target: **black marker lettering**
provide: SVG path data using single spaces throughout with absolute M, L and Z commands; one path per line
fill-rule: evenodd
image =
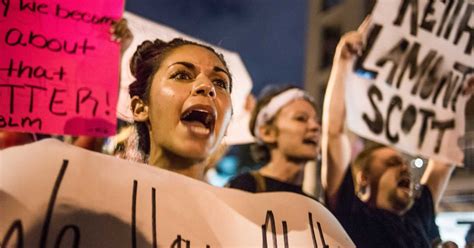
M 15 230 L 17 234 L 16 247 L 19 248 L 23 248 L 23 227 L 21 221 L 22 220 L 17 219 L 11 224 L 5 235 L 0 243 L 0 246 L 5 248 L 8 247 L 10 239 L 15 232 Z
M 416 122 L 417 116 L 417 109 L 412 105 L 411 105 L 407 107 L 407 108 L 403 113 L 401 123 L 401 128 L 404 133 L 407 134 L 410 132 Z
M 72 247 L 75 248 L 79 248 L 80 240 L 80 231 L 77 225 L 66 225 L 66 226 L 62 228 L 56 240 L 54 248 L 60 248 L 61 246 L 61 241 L 63 240 L 64 236 L 68 230 L 71 230 L 74 237 Z
M 179 234 L 177 237 L 171 245 L 171 248 L 181 248 L 181 237 Z
M 32 119 L 29 117 L 23 117 L 25 118 L 21 118 L 21 126 L 23 127 L 27 126 L 31 128 L 36 124 L 37 124 L 37 126 L 38 130 L 42 130 L 42 120 L 38 118 Z
M 35 90 L 40 90 L 44 91 L 48 90 L 44 87 L 32 85 L 24 85 L 25 87 L 30 88 L 30 92 L 29 109 L 29 113 L 32 113 L 33 111 L 34 102 Z
M 452 98 L 451 103 L 451 108 L 453 112 L 456 112 L 456 106 L 457 100 L 459 96 L 462 92 L 464 87 L 463 84 L 465 81 L 467 77 L 467 75 L 474 73 L 474 67 L 470 67 L 465 65 L 458 62 L 455 62 L 454 66 L 454 69 L 462 74 L 462 77 L 458 89 Z
M 283 232 L 284 238 L 284 246 L 285 248 L 289 248 L 288 234 L 288 230 L 287 223 L 286 221 L 282 221 Z
M 414 35 L 415 37 L 417 34 L 417 30 L 418 10 L 418 0 L 403 0 L 402 4 L 400 6 L 397 17 L 396 18 L 393 22 L 393 25 L 400 26 L 407 11 L 409 5 L 411 6 L 411 10 L 410 29 L 410 34 Z
M 10 4 L 10 0 L 1 0 L 1 4 L 2 3 L 4 7 L 3 16 L 6 17 L 7 17 L 9 9 Z
M 378 72 L 364 68 L 364 63 L 375 43 L 382 29 L 382 25 L 376 24 L 374 24 L 374 25 L 370 30 L 367 37 L 367 43 L 363 50 L 362 51 L 362 55 L 357 57 L 355 62 L 354 63 L 353 71 L 355 72 L 360 71 L 370 74 L 370 77 L 375 79 L 377 76 Z
M 422 19 L 422 21 L 420 27 L 430 32 L 432 32 L 432 30 L 436 22 L 435 20 L 427 20 L 428 15 L 430 15 L 434 14 L 434 7 L 433 9 L 434 0 L 428 0 L 428 2 L 425 7 L 424 12 Z
M 463 33 L 465 32 L 467 33 L 469 37 L 467 43 L 464 53 L 468 55 L 471 55 L 472 50 L 474 42 L 474 27 L 470 26 L 469 27 L 469 22 L 474 11 L 474 4 L 468 4 L 467 8 L 463 17 L 462 17 L 455 37 L 454 44 L 457 45 Z
M 423 86 L 421 87 L 420 94 L 419 94 L 422 99 L 426 99 L 430 97 L 430 96 L 434 91 L 437 81 L 438 83 L 438 78 L 437 74 L 440 70 L 440 66 L 441 66 L 444 59 L 441 55 L 436 60 L 427 74 L 423 81 Z
M 396 86 L 399 90 L 404 75 L 407 69 L 409 69 L 409 73 L 408 75 L 410 80 L 416 77 L 416 82 L 412 89 L 411 94 L 416 94 L 422 78 L 425 74 L 428 68 L 432 61 L 436 56 L 436 51 L 430 50 L 427 55 L 423 58 L 422 62 L 418 66 L 418 56 L 420 48 L 420 44 L 416 41 L 411 47 L 402 63 L 401 71 L 398 77 Z
M 106 92 L 106 104 L 108 108 L 110 106 L 109 93 L 110 92 Z M 106 110 L 105 113 L 106 115 L 110 115 L 110 111 L 108 110 Z
M 107 16 L 100 17 L 83 12 L 80 12 L 76 10 L 69 10 L 57 4 L 55 13 L 56 17 L 64 19 L 69 19 L 77 21 L 81 21 L 85 23 L 98 24 L 108 24 L 108 25 L 112 24 L 113 20 L 111 17 L 107 17 Z
M 371 85 L 368 91 L 368 96 L 372 106 L 375 112 L 375 119 L 371 120 L 366 113 L 363 113 L 362 117 L 365 122 L 370 130 L 374 133 L 376 134 L 380 134 L 383 130 L 383 118 L 374 100 L 374 97 L 377 97 L 379 101 L 383 100 L 383 97 L 381 92 L 375 85 Z
M 0 68 L 0 71 L 8 71 L 8 72 L 7 76 L 10 77 L 12 76 L 13 72 L 14 64 L 12 63 L 14 63 L 13 59 L 10 59 L 9 65 L 8 68 Z
M 52 216 L 54 209 L 55 202 L 61 185 L 62 180 L 66 172 L 68 164 L 68 160 L 63 160 L 63 163 L 61 167 L 57 177 L 51 194 L 46 213 L 45 219 L 42 226 L 39 247 L 42 248 L 46 248 L 47 246 L 47 242 L 49 229 Z
M 276 228 L 274 216 L 272 211 L 268 210 L 267 211 L 265 219 L 265 225 L 264 223 L 261 227 L 262 233 L 262 240 L 263 242 L 262 247 L 267 248 L 268 246 L 267 237 L 266 233 L 267 233 L 268 224 L 270 224 L 272 234 L 273 246 L 275 248 L 277 248 L 277 243 Z
M 4 84 L 0 84 L 0 88 L 3 87 L 11 88 L 10 89 L 10 112 L 8 113 L 13 114 L 14 112 L 14 95 L 15 97 L 14 90 L 16 88 L 25 88 L 22 86 L 16 85 Z
M 158 247 L 157 243 L 157 239 L 156 218 L 156 190 L 153 186 L 152 189 L 152 228 L 153 244 L 153 248 L 157 248 Z
M 94 97 L 90 96 L 92 95 L 92 93 L 91 89 L 85 87 L 81 87 L 83 88 L 78 89 L 76 99 L 76 113 L 78 113 L 79 114 L 81 110 L 81 105 L 85 103 L 87 101 L 91 101 L 93 102 L 93 106 L 92 111 L 93 116 L 97 115 L 96 114 L 97 109 L 98 105 L 98 100 Z
M 462 80 L 463 82 L 466 78 L 468 74 L 470 74 L 474 73 L 474 67 L 470 67 L 461 63 L 457 62 L 455 62 L 453 66 L 454 69 L 462 74 Z
M 420 130 L 419 137 L 418 148 L 421 148 L 423 145 L 426 134 L 428 127 L 428 121 L 435 116 L 435 113 L 431 110 L 423 109 L 421 109 L 419 110 L 422 115 L 422 125 Z
M 80 45 L 77 41 L 72 43 L 66 40 L 62 41 L 54 38 L 48 38 L 41 34 L 30 31 L 28 37 L 27 42 L 23 42 L 24 34 L 20 30 L 15 28 L 11 28 L 11 29 L 7 31 L 5 38 L 5 44 L 12 46 L 20 45 L 25 46 L 30 45 L 36 48 L 41 49 L 47 49 L 53 52 L 63 52 L 70 54 L 78 54 L 78 48 L 83 55 L 84 55 L 91 51 L 95 50 L 95 46 L 89 45 L 88 39 L 83 39 Z
M 35 2 L 31 3 L 24 3 L 24 0 L 20 0 L 20 11 L 24 11 L 26 9 L 32 12 L 34 12 L 35 8 L 34 9 Z
M 20 11 L 24 11 L 27 10 L 33 13 L 37 12 L 43 14 L 48 14 L 48 12 L 43 10 L 49 6 L 43 3 L 38 4 L 34 1 L 32 2 L 24 3 L 24 0 L 20 0 Z
M 36 127 L 40 132 L 42 128 L 42 120 L 38 118 L 33 119 L 29 117 L 24 117 L 20 118 L 20 122 L 19 123 L 14 121 L 12 116 L 10 116 L 6 118 L 4 116 L 0 115 L 0 128 L 9 127 L 20 127 L 18 126 L 25 127 L 34 128 L 35 123 L 38 126 Z
M 8 126 L 11 127 L 19 127 L 20 125 L 16 122 L 13 121 L 13 118 L 10 117 L 8 122 Z
M 86 55 L 84 54 L 86 54 L 88 50 L 95 50 L 95 47 L 93 46 L 88 45 L 88 41 L 89 40 L 85 39 L 84 38 L 82 46 L 79 46 L 79 49 L 82 49 L 82 54 Z
M 451 102 L 451 110 L 454 112 L 456 112 L 456 104 L 459 97 L 463 91 L 463 86 L 464 85 L 460 84 L 456 92 L 455 93 L 453 98 Z
M 409 43 L 406 39 L 402 38 L 388 53 L 380 58 L 376 61 L 376 65 L 380 67 L 384 66 L 386 62 L 392 62 L 392 66 L 389 74 L 386 80 L 385 80 L 388 85 L 392 85 L 398 66 L 402 59 L 402 57 L 408 48 L 409 44 Z
M 15 66 L 15 61 L 12 59 L 10 59 L 9 66 L 6 68 L 0 68 L 0 71 L 7 71 L 8 77 L 16 76 L 17 78 L 21 78 L 24 76 L 31 79 L 32 78 L 39 79 L 54 80 L 57 74 L 59 80 L 62 80 L 65 74 L 64 68 L 61 65 L 59 70 L 52 72 L 48 72 L 48 70 L 41 66 L 35 66 L 25 65 L 23 61 L 18 62 L 18 67 Z
M 132 244 L 132 248 L 136 248 L 137 247 L 136 232 L 136 212 L 137 194 L 137 180 L 134 180 L 133 182 L 132 201 L 132 216 L 131 214 L 132 221 L 131 219 L 132 224 L 131 228 Z
M 63 89 L 58 89 L 54 88 L 53 91 L 53 93 L 50 101 L 49 110 L 52 114 L 60 116 L 66 116 L 67 114 L 68 113 L 64 111 L 62 112 L 58 112 L 53 109 L 55 107 L 52 105 L 57 104 L 62 104 L 65 102 L 62 100 L 56 100 L 56 94 L 59 93 L 63 93 L 67 91 Z
M 37 12 L 41 14 L 48 14 L 48 13 L 45 9 L 49 8 L 48 7 L 48 5 L 43 3 L 38 4 L 34 1 L 26 3 L 24 3 L 24 0 L 20 0 L 20 11 L 24 11 L 27 10 L 33 13 L 35 13 Z
M 1 122 L 0 127 L 7 127 L 5 126 L 12 127 L 19 127 L 19 126 L 23 127 L 34 128 L 34 125 L 38 125 L 36 127 L 40 132 L 42 128 L 42 120 L 39 118 L 31 119 L 33 118 L 27 117 L 21 117 L 19 122 L 15 122 L 12 116 L 8 117 L 8 121 L 7 122 L 3 116 L 0 116 L 0 124 Z
M 454 119 L 450 119 L 452 120 L 442 121 L 433 120 L 432 125 L 432 129 L 437 129 L 439 130 L 435 148 L 434 147 L 434 152 L 437 153 L 439 153 L 444 135 L 445 131 L 449 129 L 454 129 L 455 127 L 455 121 Z
M 454 2 L 454 0 L 446 0 L 449 2 L 444 10 L 442 17 L 441 22 L 439 26 L 437 31 L 436 36 L 440 36 L 441 32 L 444 27 L 445 26 L 448 15 L 450 12 L 453 6 Z M 441 2 L 445 3 L 445 0 Z
M 391 114 L 394 108 L 396 107 L 401 110 L 402 108 L 402 99 L 398 96 L 394 95 L 396 96 L 393 96 L 388 107 L 387 113 L 387 117 L 385 123 L 386 137 L 392 144 L 396 144 L 399 140 L 399 136 L 397 132 L 395 135 L 391 134 L 390 129 L 390 120 Z
M 8 45 L 12 46 L 21 45 L 26 46 L 26 43 L 21 43 L 23 36 L 22 32 L 20 30 L 15 28 L 12 28 L 8 30 L 5 36 L 5 43 Z
M 312 214 L 311 212 L 308 212 L 308 216 L 311 232 L 312 239 L 314 248 L 318 248 L 317 240 L 316 237 L 314 229 L 314 225 L 313 221 Z M 323 248 L 329 248 L 329 245 L 326 244 L 324 237 L 322 228 L 319 222 L 317 222 L 317 225 L 318 231 L 320 235 L 321 241 Z
M 317 221 L 317 225 L 321 240 L 323 247 L 324 248 L 329 248 L 329 245 L 326 244 L 324 237 L 322 228 L 320 223 L 318 222 Z
M 48 14 L 48 13 L 45 9 L 49 8 L 48 7 L 48 5 L 43 3 L 40 3 L 37 7 L 36 9 L 38 13 L 44 14 Z
M 48 41 L 47 41 L 46 37 L 41 34 L 36 34 L 32 32 L 30 32 L 29 39 L 28 38 L 28 43 L 37 48 L 43 49 L 47 47 L 47 45 Z M 59 51 L 58 49 L 57 51 Z
M 464 0 L 458 0 L 458 1 L 453 14 L 452 13 L 451 18 L 449 21 L 445 31 L 444 36 L 445 39 L 449 39 L 450 33 L 451 35 L 452 28 L 455 22 L 455 21 L 459 15 L 459 13 L 464 3 Z
M 313 247 L 316 248 L 318 248 L 317 242 L 314 230 L 314 226 L 313 222 L 312 213 L 310 212 L 309 211 L 308 215 L 311 232 L 311 235 L 313 243 Z
M 172 242 L 171 248 L 181 248 L 181 242 L 185 242 L 186 248 L 190 248 L 190 241 L 188 240 L 183 239 L 181 236 L 182 235 L 177 235 L 177 237 L 173 243 Z
M 0 128 L 8 127 L 7 126 L 7 122 L 4 117 L 0 115 Z
M 454 94 L 455 89 L 459 76 L 454 76 L 455 79 L 453 79 L 453 72 L 449 71 L 447 74 L 442 77 L 434 94 L 432 99 L 432 103 L 435 105 L 438 97 L 443 88 L 446 88 L 445 91 L 442 104 L 444 108 L 447 108 L 452 95 Z

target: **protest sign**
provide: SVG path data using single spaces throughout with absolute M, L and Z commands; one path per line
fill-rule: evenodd
M 44 1 L 30 0 L 0 1 L 0 129 L 45 133 L 100 136 L 108 136 L 115 133 L 116 113 L 116 104 L 118 96 L 119 66 L 119 44 L 110 40 L 111 21 L 119 19 L 123 10 L 123 1 L 109 0 L 64 1 L 56 0 Z
M 217 188 L 193 179 L 148 165 L 135 163 L 88 151 L 53 140 L 45 140 L 36 143 L 4 150 L 0 152 L 0 229 L 0 241 L 4 247 L 70 247 L 238 247 L 355 247 L 335 217 L 319 203 L 307 197 L 292 193 L 270 193 L 254 194 L 232 189 Z
M 248 128 L 250 117 L 250 110 L 245 108 L 247 97 L 251 92 L 252 86 L 252 81 L 246 68 L 240 57 L 237 53 L 209 44 L 166 26 L 144 18 L 130 12 L 125 12 L 123 17 L 127 19 L 130 31 L 134 34 L 134 38 L 131 45 L 125 52 L 122 59 L 121 84 L 119 99 L 117 110 L 119 118 L 130 122 L 133 120 L 130 108 L 130 98 L 128 92 L 128 86 L 135 80 L 130 71 L 130 60 L 138 45 L 147 40 L 161 39 L 165 41 L 169 41 L 175 38 L 182 38 L 211 46 L 218 52 L 223 54 L 233 78 L 233 89 L 231 94 L 233 109 L 233 116 L 224 139 L 226 144 L 232 145 L 250 143 L 255 141 Z
M 345 93 L 348 127 L 360 136 L 385 144 L 394 146 L 407 153 L 459 164 L 464 160 L 461 140 L 465 132 L 465 108 L 470 96 L 462 93 L 468 79 L 474 75 L 474 24 L 473 19 L 474 3 L 466 1 L 403 0 L 399 1 L 386 0 L 378 1 L 373 11 L 372 22 L 367 34 L 366 46 L 362 55 L 356 59 L 345 80 Z

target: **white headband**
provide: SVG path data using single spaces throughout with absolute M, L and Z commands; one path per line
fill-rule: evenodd
M 272 98 L 270 102 L 260 110 L 257 116 L 254 128 L 254 133 L 257 140 L 260 141 L 259 127 L 264 124 L 265 124 L 275 116 L 280 109 L 289 103 L 297 99 L 306 99 L 314 103 L 314 99 L 311 96 L 307 94 L 302 90 L 295 88 L 288 90 L 281 93 Z

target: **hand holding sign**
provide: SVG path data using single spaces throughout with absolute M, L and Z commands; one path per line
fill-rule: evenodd
M 5 53 L 0 58 L 0 127 L 8 130 L 75 135 L 108 136 L 115 133 L 117 91 L 119 50 L 118 45 L 110 41 L 108 30 L 113 20 L 121 16 L 124 2 L 111 0 L 71 2 L 21 0 L 23 1 L 2 1 L 3 13 L 0 17 L 0 37 L 0 50 Z
M 365 19 L 359 27 L 357 31 L 352 31 L 344 34 L 339 43 L 336 49 L 336 58 L 340 57 L 343 59 L 351 59 L 355 55 L 361 55 L 365 43 L 364 38 L 371 21 L 370 15 L 365 18 Z
M 260 247 L 278 246 L 285 247 L 356 247 L 331 213 L 319 203 L 306 197 L 291 193 L 278 193 L 252 194 L 236 190 L 219 188 L 167 171 L 143 164 L 134 163 L 64 144 L 56 140 L 45 140 L 36 143 L 0 151 L 0 171 L 2 171 L 0 185 L 0 247 L 16 247 L 15 244 L 21 244 L 25 247 L 79 247 L 118 247 Z M 109 176 L 113 170 L 114 176 Z
M 472 76 L 468 81 L 467 79 L 467 83 L 466 86 L 463 91 L 463 94 L 466 95 L 473 95 L 474 93 L 474 76 Z
M 122 18 L 118 21 L 113 21 L 112 26 L 110 30 L 110 32 L 112 35 L 111 39 L 114 41 L 119 42 L 121 45 L 121 55 L 125 54 L 124 53 L 128 48 L 131 44 L 133 39 L 133 35 L 128 26 L 128 21 L 124 18 Z
M 472 34 L 468 21 L 472 16 L 474 4 L 461 1 L 457 2 L 454 15 L 449 15 L 450 7 L 442 3 L 425 0 L 415 1 L 379 1 L 373 12 L 373 20 L 368 33 L 366 46 L 362 53 L 356 60 L 353 68 L 348 68 L 348 75 L 345 79 L 346 83 L 346 100 L 349 128 L 361 136 L 382 143 L 396 147 L 409 154 L 433 158 L 445 162 L 462 163 L 463 153 L 458 141 L 465 135 L 464 110 L 469 97 L 462 93 L 466 86 L 467 80 L 473 72 L 472 61 Z M 392 10 L 399 9 L 398 13 Z

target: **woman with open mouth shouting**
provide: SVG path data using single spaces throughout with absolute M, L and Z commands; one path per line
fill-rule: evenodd
M 318 112 L 314 99 L 303 90 L 293 87 L 274 87 L 266 90 L 258 100 L 250 121 L 250 130 L 256 139 L 252 155 L 257 162 L 264 163 L 263 167 L 256 171 L 242 174 L 230 181 L 229 187 L 252 192 L 285 191 L 303 194 L 302 186 L 304 175 L 304 168 L 307 162 L 314 160 L 318 157 L 320 145 L 320 121 Z
M 203 161 L 217 148 L 224 135 L 232 115 L 232 108 L 230 95 L 232 88 L 232 79 L 223 56 L 210 47 L 182 39 L 175 39 L 169 42 L 165 42 L 158 39 L 154 41 L 144 41 L 137 49 L 131 60 L 131 70 L 136 79 L 129 87 L 129 93 L 131 97 L 131 107 L 138 134 L 138 147 L 146 155 L 146 159 L 149 164 L 197 179 L 203 180 L 205 165 Z

